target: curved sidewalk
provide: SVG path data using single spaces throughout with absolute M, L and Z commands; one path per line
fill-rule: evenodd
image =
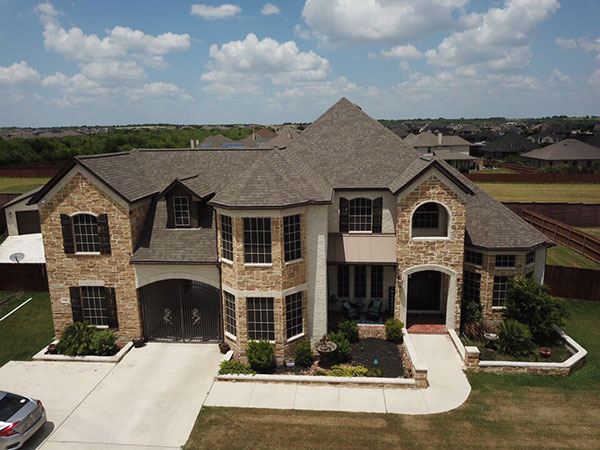
M 411 334 L 411 338 L 419 360 L 428 366 L 429 387 L 425 389 L 401 389 L 318 386 L 253 382 L 231 382 L 215 381 L 204 404 L 205 406 L 215 406 L 290 409 L 407 414 L 430 414 L 448 411 L 456 408 L 466 401 L 470 393 L 471 388 L 463 371 L 460 358 L 448 335 L 425 335 Z

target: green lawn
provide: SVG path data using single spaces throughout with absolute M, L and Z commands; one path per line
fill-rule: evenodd
M 37 178 L 33 177 L 29 178 L 3 177 L 0 177 L 0 193 L 25 193 L 45 184 L 50 178 Z
M 600 227 L 578 227 L 578 229 L 591 235 L 599 239 L 600 239 Z
M 557 244 L 557 246 L 549 248 L 547 251 L 547 258 L 546 263 L 550 265 L 555 265 L 572 267 L 587 268 L 600 270 L 600 265 L 591 259 L 561 244 Z
M 600 330 L 600 303 L 565 300 L 571 315 L 564 330 L 589 351 L 587 365 L 566 378 L 525 375 L 500 375 L 481 373 L 468 373 L 473 390 L 467 402 L 456 410 L 434 415 L 418 416 L 253 409 L 217 408 L 203 408 L 186 445 L 186 449 L 338 449 L 342 448 L 425 449 L 453 448 L 458 449 L 503 448 L 535 449 L 546 448 L 600 448 Z
M 46 345 L 50 343 L 54 334 L 49 296 L 49 292 L 27 292 L 0 306 L 0 318 L 31 297 L 31 301 L 0 323 L 0 366 L 11 360 L 29 360 L 36 353 Z M 9 293 L 0 291 L 0 299 L 4 299 Z
M 544 184 L 516 183 L 476 183 L 484 190 L 498 200 L 504 202 L 516 201 L 521 202 L 567 202 L 600 203 L 600 183 L 594 184 L 552 184 L 548 183 Z

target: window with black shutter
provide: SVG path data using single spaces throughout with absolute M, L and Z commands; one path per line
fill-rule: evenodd
M 107 326 L 111 328 L 118 328 L 118 322 L 115 289 L 111 287 L 91 286 L 83 286 L 79 287 L 71 287 L 70 292 L 72 312 L 74 322 L 79 322 L 88 321 L 91 325 L 102 326 Z
M 98 236 L 99 250 L 101 254 L 110 254 L 111 252 L 110 239 L 108 218 L 107 214 L 102 214 L 97 217 L 98 232 Z
M 61 222 L 63 241 L 63 246 L 65 253 L 70 254 L 78 252 L 86 252 L 106 254 L 111 254 L 109 224 L 107 214 L 101 214 L 97 217 L 91 214 L 82 213 L 70 216 L 61 213 Z
M 373 233 L 382 233 L 382 220 L 383 198 L 378 196 L 373 202 L 373 224 L 372 229 Z
M 83 322 L 83 314 L 81 301 L 80 288 L 78 287 L 69 287 L 70 293 L 71 306 L 72 310 L 73 322 Z
M 339 224 L 340 232 L 344 233 L 349 231 L 349 203 L 348 199 L 344 198 L 340 198 L 339 209 Z
M 63 246 L 65 254 L 71 254 L 75 253 L 75 245 L 73 231 L 73 225 L 71 217 L 65 214 L 61 214 L 61 221 L 63 241 Z

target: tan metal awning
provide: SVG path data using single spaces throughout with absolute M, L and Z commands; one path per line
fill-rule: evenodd
M 349 263 L 396 264 L 396 235 L 349 234 L 341 235 L 329 235 L 328 240 L 328 262 L 333 263 Z

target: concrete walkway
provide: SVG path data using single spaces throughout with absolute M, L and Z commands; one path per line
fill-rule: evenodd
M 428 365 L 428 377 L 430 386 L 426 389 L 406 389 L 366 388 L 265 383 L 239 382 L 215 382 L 205 402 L 205 406 L 217 406 L 338 411 L 407 414 L 428 414 L 444 412 L 458 407 L 468 398 L 471 388 L 465 375 L 462 370 L 461 360 L 448 335 L 419 335 L 411 334 L 418 359 Z

